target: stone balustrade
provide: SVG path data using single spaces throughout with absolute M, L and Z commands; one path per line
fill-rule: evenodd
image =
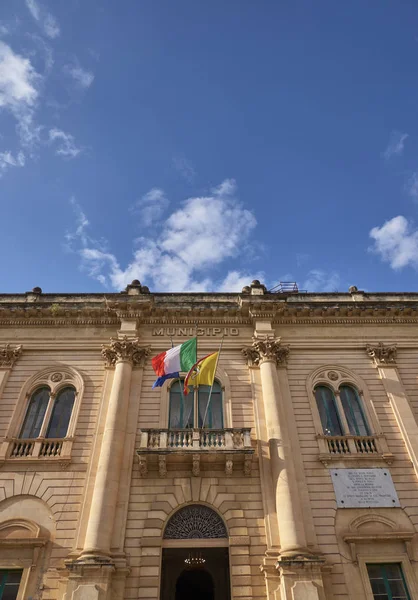
M 225 462 L 225 469 L 228 474 L 232 474 L 233 464 L 244 463 L 244 473 L 249 474 L 254 450 L 251 443 L 251 428 L 227 428 L 223 429 L 141 429 L 140 447 L 137 451 L 139 458 L 141 475 L 146 475 L 149 466 L 158 462 L 160 475 L 165 477 L 168 465 L 176 455 L 177 466 L 180 456 L 184 456 L 184 464 L 191 463 L 193 474 L 197 475 L 200 471 L 200 463 L 216 464 L 216 462 Z
M 360 460 L 365 458 L 380 459 L 390 464 L 393 456 L 389 453 L 386 441 L 383 435 L 358 436 L 354 435 L 337 436 L 320 434 L 317 437 L 319 442 L 320 450 L 319 458 L 322 462 L 327 463 L 334 460 Z
M 9 461 L 21 461 L 30 462 L 42 460 L 55 460 L 59 461 L 63 464 L 67 464 L 71 459 L 71 451 L 73 442 L 73 438 L 62 438 L 58 439 L 50 438 L 42 438 L 26 439 L 13 438 L 5 440 L 1 445 L 0 450 L 0 462 Z

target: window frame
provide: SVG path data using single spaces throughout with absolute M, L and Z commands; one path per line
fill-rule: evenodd
M 21 428 L 17 436 L 17 439 L 27 440 L 32 439 L 34 440 L 39 439 L 65 439 L 69 437 L 69 433 L 71 422 L 73 418 L 73 413 L 77 398 L 77 391 L 74 385 L 64 382 L 64 385 L 58 387 L 53 392 L 48 386 L 39 386 L 32 391 L 28 396 L 26 404 L 26 408 L 22 422 Z M 57 399 L 62 392 L 67 389 L 74 389 L 74 401 L 70 417 L 68 423 L 66 435 L 60 438 L 51 437 L 47 436 L 48 431 Z M 25 438 L 21 437 L 23 426 L 24 426 L 27 414 L 33 396 L 40 389 L 49 389 L 49 398 L 42 422 L 42 424 L 38 436 Z
M 399 568 L 400 572 L 400 578 L 396 581 L 402 581 L 406 594 L 406 600 L 411 600 L 410 594 L 402 567 L 401 563 L 384 563 L 366 562 L 366 568 L 368 572 L 368 576 L 371 587 L 372 587 L 370 574 L 369 571 L 369 567 L 375 567 L 379 566 L 382 567 L 391 566 L 395 566 Z M 383 572 L 383 577 L 382 577 L 386 590 L 387 595 L 391 596 L 388 600 L 394 600 L 392 592 L 389 588 L 390 588 L 389 579 L 386 572 Z M 373 596 L 374 594 L 372 590 Z
M 369 420 L 365 412 L 364 405 L 364 401 L 361 396 L 356 386 L 351 383 L 339 383 L 338 393 L 339 403 L 340 403 L 343 411 L 345 421 L 347 424 L 347 429 L 348 433 L 346 435 L 364 436 L 364 434 L 356 433 L 351 433 L 348 420 L 345 412 L 343 403 L 341 399 L 341 388 L 351 388 L 354 392 L 357 398 L 361 415 L 363 419 L 366 430 L 365 436 L 371 436 L 372 432 Z M 351 405 L 351 401 L 349 400 L 350 409 L 352 414 L 352 417 L 357 429 L 358 429 L 358 425 L 356 421 L 354 416 L 354 412 Z
M 21 390 L 4 441 L 0 446 L 0 461 L 9 460 L 13 462 L 44 459 L 49 460 L 53 459 L 68 462 L 71 458 L 71 454 L 77 422 L 84 393 L 84 382 L 82 377 L 76 369 L 67 365 L 54 364 L 36 373 L 26 381 Z M 75 398 L 65 438 L 46 438 L 46 433 L 52 414 L 55 399 L 62 390 L 69 387 L 75 388 Z M 33 393 L 43 387 L 48 387 L 50 391 L 50 396 L 40 432 L 37 438 L 20 438 L 24 422 Z M 17 442 L 28 443 L 30 439 L 35 445 L 30 455 L 15 457 L 11 456 L 13 445 Z M 59 454 L 43 455 L 41 448 L 43 442 L 47 442 L 59 439 L 61 448 Z
M 19 569 L 15 568 L 2 568 L 0 565 L 0 600 L 2 599 L 5 588 L 6 584 L 7 586 L 7 581 L 3 581 L 2 572 L 6 572 L 7 574 L 14 571 L 18 571 L 21 572 L 21 576 L 19 581 L 18 586 L 16 597 L 16 599 L 19 597 L 22 579 L 23 577 L 24 569 L 22 568 Z
M 411 600 L 418 596 L 417 586 L 413 571 L 409 558 L 406 554 L 389 555 L 381 555 L 377 556 L 365 554 L 357 555 L 359 567 L 364 589 L 366 595 L 365 600 L 374 600 L 372 589 L 367 568 L 367 564 L 399 564 L 401 567 L 405 584 Z
M 193 391 L 193 427 L 185 428 L 190 430 L 197 429 L 202 429 L 199 424 L 199 386 L 189 386 Z M 214 428 L 204 427 L 203 429 L 214 430 L 224 429 L 226 420 L 225 399 L 225 390 L 220 379 L 216 376 L 215 381 L 219 386 L 219 390 L 221 395 L 222 409 L 222 427 L 218 428 Z M 170 428 L 171 400 L 171 388 L 180 380 L 180 386 L 185 375 L 180 374 L 180 378 L 172 380 L 167 387 L 168 395 L 167 402 L 168 406 L 167 423 L 167 428 L 173 430 L 177 428 Z
M 375 411 L 367 388 L 361 378 L 343 366 L 333 364 L 331 365 L 325 365 L 316 369 L 307 379 L 306 385 L 308 394 L 311 402 L 313 418 L 317 434 L 320 436 L 326 435 L 323 430 L 319 412 L 314 391 L 317 386 L 325 386 L 329 388 L 333 391 L 339 417 L 343 432 L 343 437 L 355 436 L 357 434 L 351 434 L 340 395 L 340 387 L 345 386 L 349 386 L 353 388 L 357 394 L 362 412 L 365 420 L 368 426 L 369 436 L 378 436 L 382 434 L 378 419 Z M 339 376 L 335 379 L 332 379 L 328 376 L 335 373 Z
M 70 424 L 72 420 L 72 415 L 77 398 L 77 391 L 74 386 L 71 384 L 58 388 L 56 392 L 52 392 L 49 386 L 42 385 L 34 389 L 28 396 L 26 407 L 22 422 L 21 427 L 17 436 L 17 439 L 26 440 L 47 439 L 66 439 L 70 428 Z M 56 406 L 56 403 L 61 393 L 68 389 L 72 389 L 74 392 L 74 399 L 70 417 L 68 421 L 67 431 L 65 436 L 59 437 L 48 436 L 48 431 L 51 424 L 53 413 Z M 23 437 L 22 434 L 29 408 L 33 397 L 36 392 L 43 389 L 48 390 L 49 397 L 42 421 L 38 436 L 33 436 Z
M 341 420 L 340 407 L 334 389 L 330 386 L 323 383 L 317 383 L 315 386 L 313 391 L 315 398 L 316 407 L 318 412 L 321 425 L 322 433 L 327 436 L 345 436 L 345 425 L 346 421 Z M 329 390 L 333 396 L 333 403 L 335 407 L 336 418 L 340 427 L 341 433 L 332 433 L 328 434 L 325 430 L 322 422 L 321 415 L 318 405 L 318 401 L 316 396 L 316 392 L 318 388 L 325 388 Z M 325 409 L 328 418 L 329 411 L 325 403 Z

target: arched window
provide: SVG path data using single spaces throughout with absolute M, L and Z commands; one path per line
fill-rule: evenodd
M 198 388 L 198 409 L 199 413 L 198 418 L 198 427 L 201 428 L 202 426 L 214 429 L 222 429 L 224 425 L 223 420 L 222 389 L 219 383 L 215 380 L 213 387 L 209 405 L 208 404 L 210 390 L 210 386 L 203 385 Z
M 183 381 L 177 380 L 170 386 L 169 399 L 169 429 L 199 428 L 218 429 L 222 429 L 224 425 L 223 404 L 223 393 L 222 388 L 219 382 L 215 380 L 211 395 L 210 392 L 210 386 L 199 386 L 199 388 L 191 388 L 188 395 L 184 397 L 183 388 Z
M 324 433 L 328 435 L 340 436 L 344 435 L 333 390 L 326 386 L 319 385 L 315 389 L 315 396 L 320 417 Z
M 343 385 L 339 388 L 341 401 L 348 426 L 350 434 L 360 436 L 367 436 L 371 434 L 366 420 L 358 393 L 354 387 L 347 385 Z
M 40 437 L 53 438 L 64 438 L 67 434 L 69 424 L 75 400 L 75 390 L 71 387 L 67 387 L 59 391 L 56 396 L 52 394 L 49 387 L 42 387 L 34 391 L 31 396 L 20 433 L 19 438 L 24 439 L 32 439 Z
M 46 412 L 50 397 L 50 389 L 47 387 L 43 387 L 34 391 L 31 397 L 27 410 L 21 432 L 19 437 L 25 439 L 36 438 L 39 436 Z
M 191 388 L 188 395 L 184 397 L 183 388 L 183 382 L 178 380 L 170 387 L 170 398 L 169 421 L 169 428 L 174 429 L 178 429 L 193 428 L 194 424 L 194 390 Z
M 75 399 L 75 389 L 68 387 L 62 390 L 58 393 L 54 403 L 50 421 L 49 422 L 46 435 L 47 438 L 64 438 L 67 433 L 69 424 Z

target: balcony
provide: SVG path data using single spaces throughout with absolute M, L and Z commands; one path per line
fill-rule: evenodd
M 17 438 L 10 438 L 4 440 L 0 447 L 0 465 L 6 461 L 15 463 L 24 462 L 25 464 L 32 463 L 37 463 L 41 461 L 46 461 L 50 462 L 55 461 L 59 463 L 61 467 L 67 466 L 71 459 L 71 451 L 73 442 L 73 438 L 62 438 L 58 439 L 48 438 L 21 439 Z
M 140 447 L 137 451 L 141 476 L 145 476 L 149 471 L 158 470 L 159 477 L 165 477 L 168 470 L 177 470 L 191 469 L 193 476 L 199 476 L 202 469 L 215 469 L 224 468 L 226 474 L 231 475 L 235 468 L 242 470 L 248 477 L 251 473 L 254 450 L 251 445 L 250 428 L 242 429 L 224 429 L 218 430 L 210 429 L 141 429 Z
M 394 457 L 389 451 L 385 437 L 381 433 L 380 435 L 362 436 L 349 435 L 343 436 L 337 436 L 318 434 L 317 436 L 320 448 L 319 460 L 326 466 L 331 462 L 352 462 L 368 460 L 373 462 L 378 461 L 383 461 L 390 465 Z

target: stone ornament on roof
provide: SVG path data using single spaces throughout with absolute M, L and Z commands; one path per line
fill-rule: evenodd
M 241 289 L 243 294 L 262 295 L 266 293 L 267 293 L 267 289 L 265 285 L 263 284 L 258 280 L 253 280 L 249 286 L 245 286 Z
M 102 349 L 101 353 L 107 367 L 113 367 L 119 362 L 129 362 L 134 366 L 142 366 L 150 351 L 149 347 L 146 348 L 139 346 L 139 339 L 129 339 L 126 335 L 121 339 L 116 339 L 111 338 L 109 345 L 102 345 Z
M 11 368 L 20 356 L 22 351 L 22 347 L 21 345 L 13 347 L 10 346 L 10 344 L 6 344 L 6 345 L 0 348 L 0 367 L 5 368 Z
M 384 345 L 381 341 L 377 344 L 368 344 L 366 347 L 366 351 L 369 357 L 373 359 L 376 365 L 381 366 L 379 365 L 396 364 L 396 359 L 397 349 L 396 345 Z
M 272 336 L 267 336 L 261 337 L 253 336 L 253 342 L 251 346 L 242 349 L 242 353 L 247 359 L 250 366 L 258 366 L 264 362 L 275 362 L 277 366 L 286 364 L 286 360 L 289 353 L 289 346 L 285 346 L 281 344 L 281 338 L 276 338 Z

